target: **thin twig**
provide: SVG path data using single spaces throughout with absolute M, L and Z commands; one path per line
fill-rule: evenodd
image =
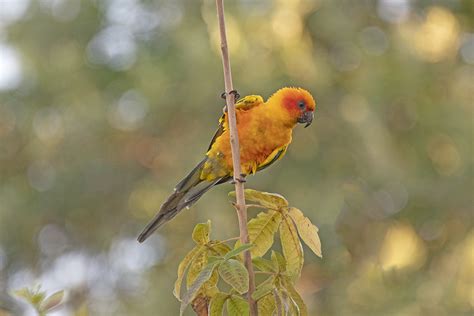
M 244 188 L 241 174 L 240 153 L 235 110 L 235 94 L 230 93 L 233 89 L 230 63 L 228 51 L 226 32 L 224 13 L 224 7 L 223 0 L 216 0 L 217 11 L 220 34 L 222 59 L 224 75 L 226 102 L 228 113 L 231 146 L 236 197 L 236 208 L 239 222 L 240 240 L 242 244 L 249 243 L 247 223 L 247 212 L 245 203 Z M 250 308 L 250 315 L 257 316 L 257 306 L 255 301 L 253 300 L 252 295 L 255 290 L 255 279 L 250 252 L 246 251 L 244 254 L 244 262 L 249 274 L 249 289 L 247 296 Z

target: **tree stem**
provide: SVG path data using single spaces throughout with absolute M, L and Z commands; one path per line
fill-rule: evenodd
M 223 0 L 216 0 L 217 13 L 220 33 L 222 58 L 226 98 L 226 103 L 228 114 L 231 147 L 233 166 L 233 175 L 235 184 L 236 198 L 236 208 L 239 222 L 240 240 L 242 244 L 249 243 L 247 223 L 247 210 L 245 202 L 244 189 L 244 185 L 241 179 L 241 175 L 240 152 L 235 110 L 235 94 L 230 93 L 233 89 L 231 70 L 227 42 L 224 12 L 224 7 Z M 250 308 L 250 315 L 257 316 L 257 306 L 255 301 L 253 300 L 252 295 L 255 290 L 255 279 L 250 252 L 246 251 L 244 254 L 244 262 L 249 274 L 249 289 L 247 296 Z

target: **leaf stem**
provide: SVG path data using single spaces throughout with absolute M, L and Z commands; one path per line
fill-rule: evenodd
M 240 240 L 243 245 L 249 242 L 247 223 L 247 212 L 245 203 L 244 186 L 241 176 L 240 152 L 236 120 L 235 107 L 235 94 L 230 93 L 233 89 L 231 70 L 227 42 L 224 12 L 224 7 L 223 0 L 216 0 L 216 4 L 221 43 L 221 48 L 225 87 L 226 103 L 228 115 L 233 166 L 233 175 L 235 184 L 236 200 L 236 208 L 239 222 Z M 257 306 L 255 300 L 253 300 L 252 295 L 255 290 L 255 279 L 250 252 L 246 251 L 244 254 L 244 262 L 249 274 L 249 290 L 247 294 L 247 298 L 250 308 L 250 315 L 257 316 Z
M 277 316 L 283 316 L 282 313 L 282 302 L 278 293 L 276 289 L 274 289 L 273 292 L 276 304 L 277 310 Z
M 255 271 L 255 274 L 259 274 L 270 275 L 275 275 L 276 273 L 264 271 Z
M 261 205 L 257 204 L 247 204 L 247 206 L 246 204 L 247 208 L 251 207 L 263 209 L 268 209 L 268 207 L 265 207 Z
M 225 243 L 239 239 L 241 238 L 239 237 L 234 237 L 232 238 L 226 239 L 218 242 L 217 244 L 220 244 Z

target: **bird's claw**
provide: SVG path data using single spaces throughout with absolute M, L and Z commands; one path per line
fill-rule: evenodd
M 227 94 L 234 95 L 234 100 L 238 100 L 240 97 L 240 95 L 237 90 L 232 90 L 228 93 L 224 92 L 221 94 L 221 98 L 225 100 L 227 96 Z
M 245 183 L 246 182 L 245 175 L 243 174 L 241 174 L 240 177 L 236 177 L 230 182 L 233 184 L 235 184 L 237 182 L 241 183 Z
M 236 100 L 240 99 L 240 95 L 237 90 L 232 90 L 228 93 L 224 92 L 221 94 L 221 98 L 225 100 L 228 94 L 230 95 L 234 95 L 234 101 L 238 101 Z M 227 106 L 226 104 L 223 108 L 223 112 L 224 114 L 227 113 Z
M 237 90 L 233 90 L 229 92 L 229 94 L 233 94 L 234 96 L 234 101 L 235 101 L 239 99 L 240 99 L 240 95 Z

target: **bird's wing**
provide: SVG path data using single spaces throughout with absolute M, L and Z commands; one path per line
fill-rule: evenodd
M 235 104 L 235 108 L 238 110 L 248 110 L 256 106 L 260 105 L 264 103 L 264 101 L 262 97 L 258 95 L 250 95 L 242 98 L 238 100 Z
M 250 95 L 244 97 L 240 99 L 235 103 L 235 107 L 237 111 L 246 111 L 254 107 L 265 103 L 262 97 L 258 95 Z M 208 152 L 209 151 L 217 138 L 225 132 L 226 128 L 225 124 L 227 112 L 220 117 L 219 121 L 219 125 L 217 130 L 212 139 L 208 148 Z
M 266 168 L 275 162 L 280 159 L 285 155 L 288 145 L 284 145 L 274 150 L 267 158 L 267 159 L 257 166 L 256 171 L 258 171 L 262 170 Z

